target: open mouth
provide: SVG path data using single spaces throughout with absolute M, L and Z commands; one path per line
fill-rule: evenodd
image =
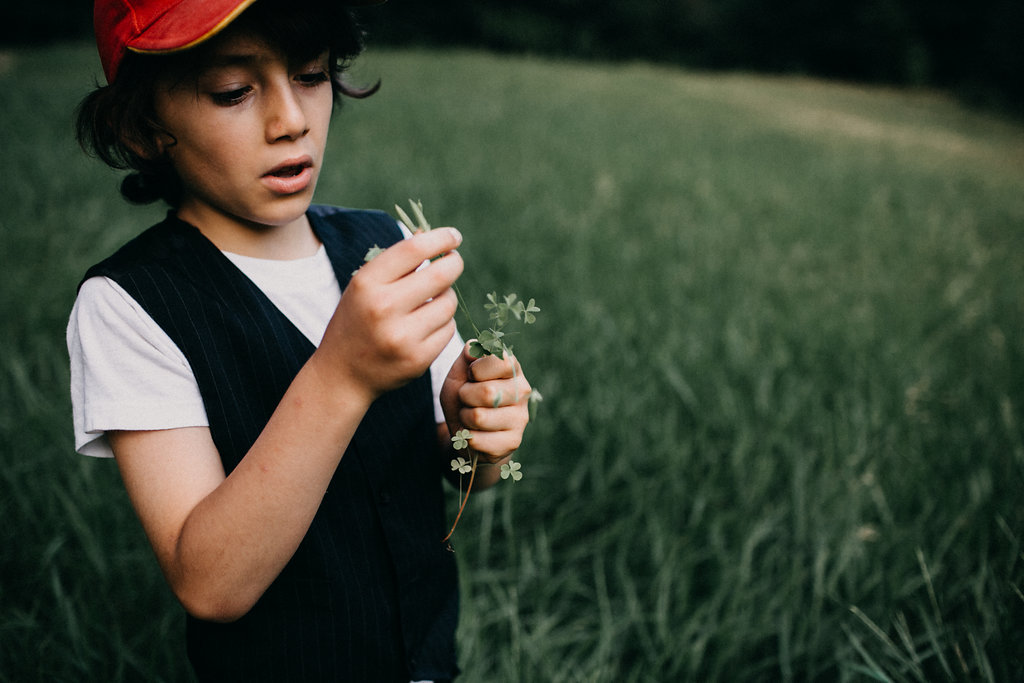
M 274 170 L 267 174 L 276 177 L 287 178 L 299 175 L 307 166 L 300 164 L 298 165 L 286 166 Z
M 272 192 L 278 195 L 291 195 L 308 190 L 315 182 L 312 157 L 304 156 L 285 160 L 277 166 L 269 170 L 264 174 L 262 183 Z
M 285 179 L 295 177 L 301 174 L 303 171 L 312 166 L 311 160 L 307 158 L 299 158 L 286 161 L 280 165 L 268 171 L 265 175 L 269 177 L 273 177 Z

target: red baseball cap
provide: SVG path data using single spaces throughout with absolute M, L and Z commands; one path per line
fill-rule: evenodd
M 128 50 L 141 53 L 167 53 L 190 48 L 217 34 L 256 0 L 96 0 L 94 7 L 94 27 L 102 65 L 108 84 L 114 81 L 120 64 Z M 344 0 L 343 4 L 353 6 L 380 4 L 383 0 Z

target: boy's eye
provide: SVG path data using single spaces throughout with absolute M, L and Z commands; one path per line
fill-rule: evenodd
M 221 92 L 212 93 L 212 98 L 218 105 L 229 106 L 241 103 L 252 90 L 250 86 Z
M 328 81 L 329 79 L 329 74 L 324 69 L 319 71 L 300 74 L 297 76 L 297 80 L 303 85 L 308 86 L 315 86 Z

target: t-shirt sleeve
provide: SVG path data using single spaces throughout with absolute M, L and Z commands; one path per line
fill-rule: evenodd
M 67 335 L 71 374 L 71 392 L 76 450 L 81 454 L 100 457 L 113 456 L 105 433 L 111 430 L 151 430 L 208 425 L 208 420 L 194 375 L 185 357 L 169 337 L 126 291 L 107 278 L 93 277 L 82 285 L 70 316 Z
M 435 422 L 439 424 L 446 422 L 440 401 L 440 390 L 449 371 L 462 352 L 464 343 L 457 331 L 430 367 L 430 374 L 433 392 L 433 399 Z

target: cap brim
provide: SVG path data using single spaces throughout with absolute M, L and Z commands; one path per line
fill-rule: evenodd
M 161 53 L 187 49 L 194 46 L 215 35 L 226 27 L 256 0 L 181 0 L 172 11 L 167 12 L 159 18 L 126 45 L 131 51 L 147 53 Z

